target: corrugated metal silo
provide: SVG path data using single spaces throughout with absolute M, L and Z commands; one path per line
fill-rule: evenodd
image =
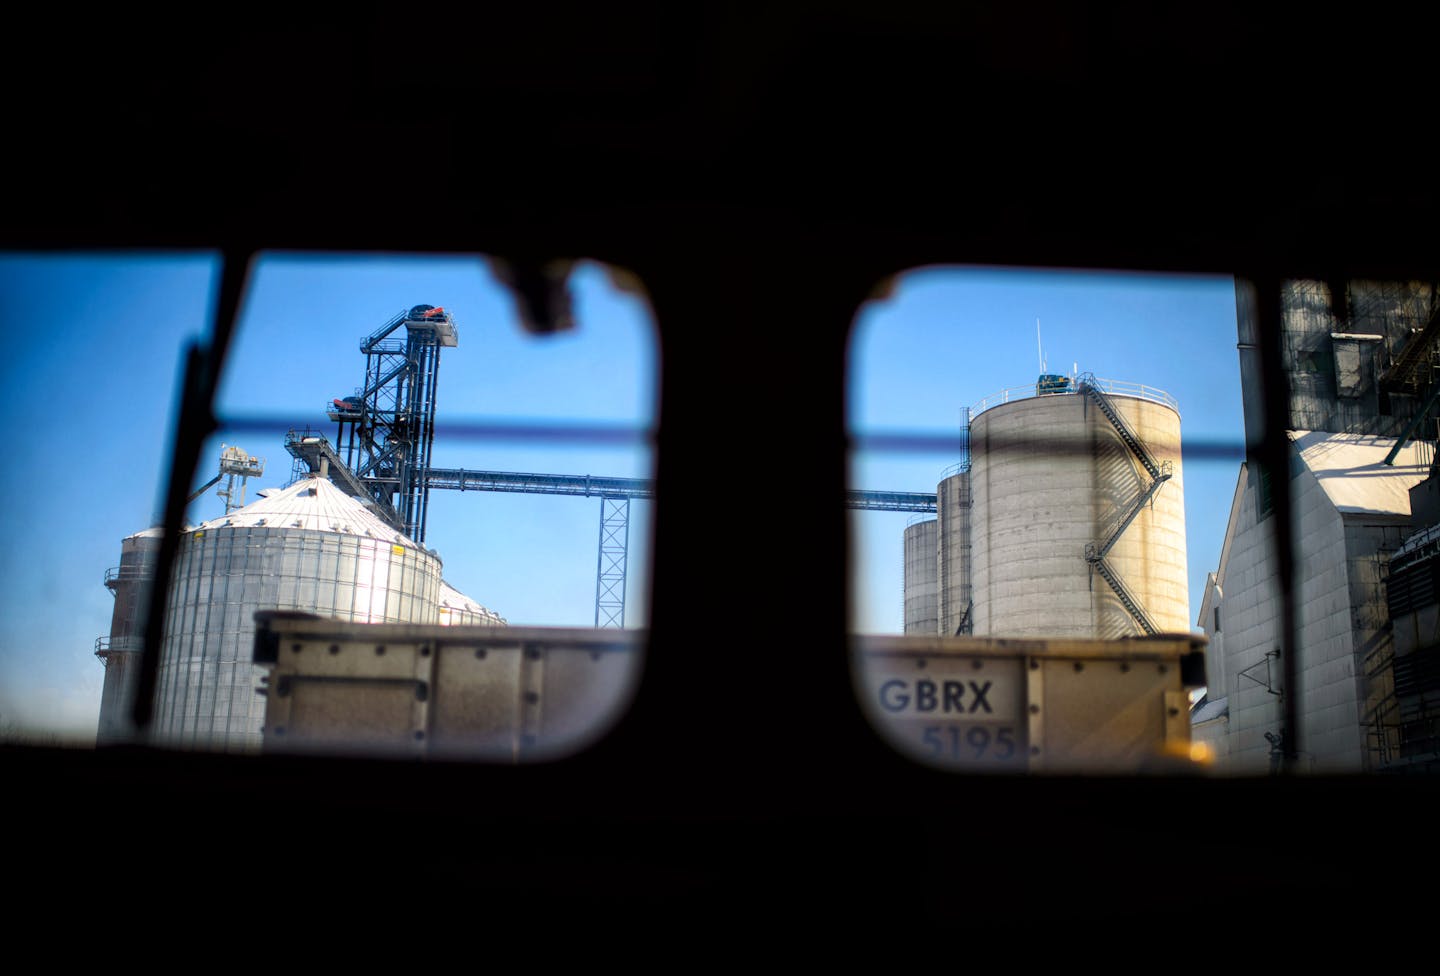
M 911 522 L 904 531 L 904 633 L 933 636 L 937 633 L 938 589 L 937 574 L 937 518 L 929 518 Z
M 311 477 L 187 532 L 182 539 L 168 599 L 165 634 L 157 683 L 154 724 L 157 740 L 166 744 L 243 750 L 260 747 L 265 703 L 257 691 L 262 671 L 251 662 L 256 609 L 297 610 L 342 620 L 366 623 L 436 623 L 438 618 L 441 574 L 440 558 L 395 530 L 324 478 Z
M 1154 388 L 1082 378 L 1076 383 L 1035 389 L 1040 395 L 981 405 L 971 422 L 973 574 L 975 633 L 990 636 L 1108 638 L 1152 632 L 1189 632 L 1189 616 L 1179 413 L 1172 399 Z
M 937 488 L 937 514 L 940 527 L 937 552 L 938 600 L 938 625 L 940 637 L 972 632 L 972 551 L 971 528 L 972 504 L 970 471 L 968 466 L 958 466 L 946 472 Z

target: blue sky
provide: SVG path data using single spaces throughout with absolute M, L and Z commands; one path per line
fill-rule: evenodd
M 614 289 L 601 267 L 586 264 L 571 281 L 580 329 L 539 339 L 519 329 L 509 295 L 496 286 L 481 258 L 390 258 L 327 260 L 277 255 L 263 262 L 253 284 L 217 403 L 221 418 L 267 415 L 309 422 L 335 440 L 335 426 L 323 414 L 329 400 L 351 394 L 363 383 L 365 362 L 358 342 L 403 309 L 422 303 L 444 306 L 455 317 L 460 343 L 442 352 L 437 388 L 437 427 L 478 419 L 599 422 L 650 429 L 655 417 L 655 345 L 648 309 L 643 300 Z M 593 625 L 600 508 L 599 499 L 432 490 L 425 543 L 440 552 L 447 581 L 516 624 Z M 436 467 L 649 478 L 652 466 L 649 450 L 566 443 L 535 447 L 449 435 L 441 427 L 431 458 Z M 288 481 L 291 459 L 283 449 L 285 422 L 270 434 L 221 432 L 201 457 L 217 457 L 223 440 L 267 458 L 266 485 Z M 632 501 L 627 622 L 643 622 L 645 587 L 636 584 L 647 571 L 649 504 Z
M 210 254 L 122 254 L 0 255 L 0 313 L 13 347 L 0 362 L 0 391 L 14 425 L 8 443 L 12 477 L 0 481 L 9 544 L 0 552 L 0 728 L 39 728 L 84 739 L 93 735 L 103 671 L 93 652 L 95 638 L 108 632 L 112 601 L 102 575 L 119 561 L 121 538 L 148 525 L 159 501 L 182 343 L 207 333 L 218 263 Z M 444 305 L 458 322 L 460 345 L 443 353 L 438 386 L 438 424 L 497 419 L 606 422 L 647 429 L 654 423 L 656 348 L 644 299 L 616 289 L 600 267 L 585 264 L 572 280 L 580 328 L 569 334 L 538 340 L 519 331 L 511 304 L 479 257 L 324 257 L 278 254 L 265 257 L 253 277 L 217 406 L 219 416 L 253 421 L 243 432 L 222 430 L 204 449 L 196 486 L 213 476 L 222 441 L 266 459 L 266 474 L 247 489 L 284 485 L 291 475 L 282 435 L 290 423 L 309 423 L 334 436 L 323 405 L 355 390 L 364 377 L 358 342 L 401 309 L 420 303 Z M 1035 382 L 1035 319 L 1040 318 L 1049 368 L 1156 385 L 1179 399 L 1186 440 L 1239 447 L 1242 435 L 1231 280 L 969 270 L 921 270 L 903 277 L 889 298 L 861 309 L 851 353 L 851 423 L 859 429 L 954 433 L 963 407 L 1004 388 Z M 588 626 L 593 622 L 599 507 L 598 499 L 433 491 L 426 542 L 441 554 L 447 581 L 515 623 Z M 432 458 L 441 467 L 645 477 L 652 471 L 649 449 L 580 443 L 532 446 L 443 435 Z M 852 519 L 857 541 L 856 628 L 871 632 L 901 629 L 903 514 L 865 513 Z M 1216 562 L 1236 474 L 1236 463 L 1186 461 L 1185 479 L 1193 616 L 1205 572 Z M 859 487 L 932 492 L 949 455 L 886 455 L 856 458 L 853 481 Z M 627 622 L 644 625 L 650 506 L 632 503 Z M 224 510 L 213 489 L 191 505 L 190 521 L 214 517 Z

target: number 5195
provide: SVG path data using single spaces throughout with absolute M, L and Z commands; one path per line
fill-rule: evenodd
M 986 759 L 1002 761 L 1012 758 L 1016 751 L 1016 743 L 1013 729 L 1009 727 L 994 727 L 983 725 L 950 725 L 925 727 L 921 740 L 930 758 L 945 758 L 957 760 L 981 760 Z

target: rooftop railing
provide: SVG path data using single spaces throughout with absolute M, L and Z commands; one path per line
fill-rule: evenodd
M 1103 392 L 1112 395 L 1133 397 L 1165 405 L 1179 413 L 1178 403 L 1171 395 L 1157 388 L 1138 383 L 1082 376 L 1066 377 L 1067 383 L 1062 387 L 1058 388 L 1037 383 L 1006 389 L 983 399 L 971 408 L 971 418 L 989 409 L 1010 402 L 1045 396 L 1076 394 L 1081 380 L 1091 382 Z

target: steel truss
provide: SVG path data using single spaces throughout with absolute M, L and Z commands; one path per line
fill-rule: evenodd
M 345 464 L 375 501 L 390 511 L 406 536 L 418 542 L 424 542 L 429 492 L 427 477 L 433 444 L 440 348 L 457 346 L 458 336 L 453 318 L 442 309 L 420 304 L 393 317 L 361 342 L 360 350 L 366 357 L 365 385 L 351 397 L 339 398 L 327 405 L 327 414 L 338 424 L 337 445 L 344 453 Z M 403 325 L 405 339 L 391 338 Z
M 624 627 L 628 546 L 629 497 L 602 496 L 601 503 L 597 573 L 595 628 Z

